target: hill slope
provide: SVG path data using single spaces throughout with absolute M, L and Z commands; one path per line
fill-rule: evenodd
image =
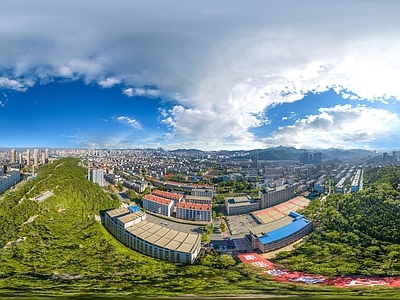
M 127 248 L 115 240 L 104 228 L 96 218 L 100 211 L 114 208 L 121 205 L 114 195 L 106 193 L 97 185 L 88 181 L 85 176 L 87 171 L 78 165 L 78 161 L 74 159 L 62 159 L 51 164 L 40 167 L 38 177 L 22 186 L 12 194 L 6 193 L 0 203 L 0 295 L 9 295 L 11 291 L 26 295 L 41 294 L 60 295 L 74 293 L 84 294 L 125 293 L 140 295 L 174 295 L 186 293 L 235 293 L 264 292 L 276 288 L 276 283 L 266 284 L 265 277 L 258 277 L 254 271 L 243 265 L 236 265 L 229 256 L 210 256 L 202 260 L 200 265 L 180 266 L 145 256 Z M 28 200 L 50 190 L 55 194 L 40 203 Z M 247 290 L 249 286 L 257 287 L 252 291 Z M 289 291 L 293 288 L 288 286 L 282 289 Z
M 324 275 L 359 274 L 372 275 L 400 275 L 400 182 L 400 167 L 387 167 L 365 171 L 364 190 L 354 194 L 335 194 L 328 197 L 325 201 L 316 200 L 312 202 L 310 206 L 305 209 L 303 213 L 313 219 L 321 222 L 321 224 L 302 246 L 292 253 L 282 253 L 277 257 L 277 261 L 288 266 L 293 269 Z

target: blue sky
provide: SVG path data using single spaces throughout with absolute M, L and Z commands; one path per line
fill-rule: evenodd
M 271 1 L 193 1 L 182 6 L 180 1 L 117 1 L 73 0 L 66 2 L 45 0 L 23 1 L 3 1 L 0 5 L 0 114 L 3 129 L 0 137 L 0 147 L 136 148 L 161 147 L 166 149 L 195 148 L 206 150 L 267 148 L 281 145 L 302 148 L 360 148 L 381 150 L 399 148 L 400 50 L 400 21 L 397 14 L 400 9 L 399 1 L 368 1 L 368 6 L 359 1 Z

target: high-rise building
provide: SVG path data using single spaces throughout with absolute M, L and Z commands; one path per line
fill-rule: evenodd
M 254 155 L 253 161 L 253 165 L 256 169 L 258 166 L 258 155 Z
M 315 164 L 320 164 L 322 161 L 322 153 L 320 152 L 316 152 L 315 154 L 314 152 L 314 156 L 313 160 Z
M 19 161 L 18 159 L 19 164 L 22 164 L 23 162 L 23 158 L 22 153 L 19 153 Z
M 94 182 L 103 187 L 104 185 L 104 173 L 102 169 L 90 169 L 90 181 Z
M 45 151 L 45 155 L 46 163 L 48 161 L 49 157 L 49 151 L 46 147 Z
M 388 155 L 386 151 L 384 154 L 383 152 L 383 160 L 382 161 L 383 165 L 387 165 L 388 163 Z
M 39 163 L 39 151 L 38 149 L 34 149 L 34 167 L 38 167 Z
M 300 163 L 306 164 L 309 163 L 309 153 L 307 152 L 303 152 L 300 156 Z
M 11 163 L 16 163 L 16 149 L 12 149 L 11 152 Z
M 30 149 L 27 149 L 26 156 L 26 165 L 31 165 L 31 156 Z

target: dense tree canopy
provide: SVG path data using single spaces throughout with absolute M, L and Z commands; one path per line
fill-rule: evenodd
M 400 167 L 387 167 L 385 168 L 367 169 L 364 174 L 364 189 L 358 193 L 346 194 L 334 194 L 329 196 L 324 200 L 315 200 L 303 211 L 305 215 L 316 221 L 319 225 L 316 229 L 297 250 L 292 253 L 283 252 L 277 256 L 277 262 L 288 266 L 292 269 L 327 275 L 354 274 L 377 274 L 400 275 L 400 203 L 399 199 Z

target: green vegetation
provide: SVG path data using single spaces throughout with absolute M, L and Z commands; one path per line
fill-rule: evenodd
M 106 210 L 117 207 L 121 204 L 114 193 L 108 192 L 87 180 L 85 168 L 79 167 L 77 159 L 62 159 L 51 164 L 40 167 L 38 177 L 15 190 L 13 194 L 5 193 L 0 206 L 0 295 L 23 295 L 31 297 L 37 295 L 48 296 L 105 295 L 163 295 L 168 296 L 192 294 L 211 295 L 260 294 L 324 295 L 328 294 L 357 295 L 360 289 L 345 289 L 323 286 L 313 286 L 290 283 L 279 283 L 248 265 L 238 264 L 229 256 L 215 253 L 200 258 L 197 264 L 188 266 L 177 265 L 145 256 L 125 247 L 117 241 L 104 229 L 99 220 L 99 215 Z M 392 296 L 397 293 L 394 289 L 378 287 L 362 289 L 365 296 L 382 295 Z M 52 191 L 54 195 L 39 203 L 29 200 L 48 191 Z M 205 231 L 213 231 L 211 225 Z
M 324 200 L 315 200 L 307 208 L 303 210 L 303 214 L 320 223 L 319 227 L 306 240 L 297 250 L 291 253 L 280 253 L 277 257 L 277 262 L 288 266 L 292 269 L 331 276 L 347 274 L 384 275 L 400 275 L 400 169 L 393 167 L 387 167 L 378 169 L 366 170 L 364 176 L 364 189 L 358 193 L 348 194 L 335 194 L 328 197 Z

